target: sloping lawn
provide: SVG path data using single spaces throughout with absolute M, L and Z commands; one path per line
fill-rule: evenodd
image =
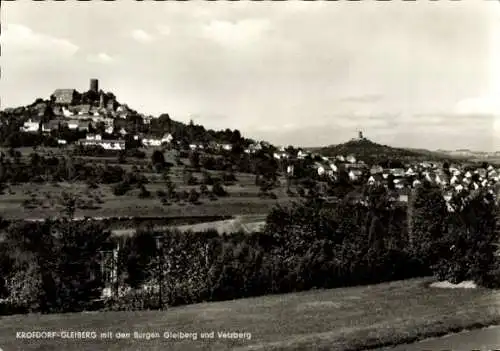
M 76 314 L 9 316 L 0 319 L 0 348 L 7 351 L 15 350 L 180 350 L 354 350 L 405 342 L 467 328 L 494 324 L 500 322 L 500 292 L 483 289 L 440 289 L 426 287 L 431 278 L 423 278 L 362 287 L 322 290 L 213 303 L 208 303 L 172 308 L 166 311 L 87 313 Z M 97 331 L 97 339 L 16 339 L 16 332 L 26 332 L 35 330 L 44 331 Z M 164 339 L 163 332 L 197 333 L 196 341 L 191 337 L 180 340 Z M 235 340 L 219 338 L 217 332 L 232 332 L 251 333 L 250 339 L 245 335 Z M 100 332 L 130 333 L 130 339 L 101 339 Z M 134 338 L 133 332 L 156 332 L 161 338 L 149 340 Z M 202 339 L 200 333 L 215 331 L 214 339 Z

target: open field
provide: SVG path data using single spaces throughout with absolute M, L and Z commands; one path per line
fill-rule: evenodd
M 226 349 L 247 350 L 357 350 L 401 343 L 471 327 L 479 327 L 500 322 L 500 292 L 486 289 L 440 289 L 427 287 L 432 278 L 422 278 L 375 285 L 269 296 L 172 308 L 166 311 L 86 313 L 55 315 L 18 315 L 1 318 L 0 335 L 1 347 L 7 350 L 147 350 L 222 350 Z M 26 340 L 16 339 L 16 331 L 64 331 L 131 332 L 131 338 L 124 340 L 87 340 L 49 339 Z M 177 332 L 192 332 L 215 331 L 215 338 L 210 340 L 193 339 L 167 340 L 162 337 L 164 331 Z M 217 338 L 217 331 L 241 332 L 251 333 L 251 339 L 230 340 Z M 159 332 L 160 339 L 145 340 L 133 339 L 133 332 Z
M 213 201 L 204 196 L 200 198 L 201 204 L 196 205 L 188 203 L 171 203 L 164 206 L 156 194 L 158 190 L 166 191 L 166 187 L 160 175 L 145 173 L 151 183 L 145 185 L 152 195 L 148 198 L 138 198 L 139 190 L 133 189 L 123 196 L 114 196 L 111 185 L 100 184 L 97 189 L 89 189 L 85 182 L 61 183 L 46 183 L 40 184 L 30 183 L 11 185 L 0 197 L 0 210 L 5 219 L 30 219 L 56 216 L 60 214 L 63 208 L 61 198 L 63 192 L 73 194 L 81 200 L 93 203 L 85 208 L 78 208 L 75 213 L 75 217 L 108 217 L 129 216 L 168 217 L 191 216 L 227 216 L 255 214 L 265 214 L 277 203 L 287 203 L 292 199 L 287 196 L 284 186 L 273 190 L 279 199 L 263 199 L 258 197 L 259 189 L 254 183 L 254 176 L 247 174 L 237 174 L 237 183 L 224 187 L 228 193 L 228 197 L 221 197 Z M 171 178 L 178 191 L 195 189 L 199 192 L 199 186 L 189 186 L 184 184 L 180 167 L 174 167 Z M 35 204 L 29 208 L 23 206 L 23 201 L 35 199 Z M 200 178 L 202 173 L 194 174 Z
M 154 230 L 163 230 L 169 228 L 175 228 L 181 231 L 186 231 L 201 232 L 211 229 L 216 230 L 219 234 L 228 233 L 234 233 L 239 231 L 243 231 L 246 233 L 251 233 L 262 230 L 265 224 L 266 215 L 238 215 L 233 218 L 229 219 L 209 221 L 204 221 L 200 223 L 159 225 L 153 226 Z M 132 235 L 136 232 L 136 228 L 130 227 L 125 228 L 113 229 L 112 231 L 113 235 L 119 236 L 124 235 Z

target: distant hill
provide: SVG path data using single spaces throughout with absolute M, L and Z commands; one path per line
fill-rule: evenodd
M 435 152 L 423 149 L 396 148 L 386 145 L 379 144 L 365 138 L 360 139 L 353 139 L 345 143 L 318 148 L 315 148 L 315 151 L 320 153 L 325 156 L 330 157 L 340 155 L 344 155 L 344 156 L 352 154 L 357 158 L 366 162 L 370 162 L 387 159 L 412 160 L 445 160 L 450 158 L 450 156 L 443 153 Z

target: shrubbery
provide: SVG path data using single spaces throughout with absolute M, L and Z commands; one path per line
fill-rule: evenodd
M 227 196 L 227 193 L 223 186 L 219 183 L 215 183 L 212 188 L 212 192 L 215 196 L 224 197 L 222 196 Z
M 7 238 L 0 246 L 0 276 L 4 276 L 11 311 L 66 311 L 90 307 L 104 283 L 98 264 L 101 250 L 111 241 L 119 244 L 117 284 L 132 288 L 124 296 L 108 299 L 105 303 L 107 309 L 145 309 L 158 307 L 159 273 L 163 274 L 162 299 L 168 306 L 322 288 L 331 288 L 409 278 L 431 274 L 456 282 L 472 279 L 485 286 L 499 286 L 498 268 L 495 252 L 497 207 L 490 195 L 481 192 L 455 202 L 454 212 L 444 211 L 437 190 L 431 187 L 419 188 L 409 210 L 391 200 L 390 193 L 383 188 L 369 187 L 363 194 L 363 203 L 346 198 L 334 206 L 314 197 L 285 207 L 276 207 L 269 213 L 264 231 L 256 233 L 236 233 L 220 236 L 215 230 L 203 233 L 143 230 L 133 237 L 109 238 L 109 233 L 91 221 L 80 224 L 57 222 L 34 223 L 9 228 Z M 194 189 L 190 193 L 179 191 L 180 198 L 191 201 L 200 194 Z M 437 211 L 441 216 L 438 224 L 438 217 L 429 210 Z M 156 291 L 145 292 L 144 285 Z M 161 248 L 155 245 L 158 240 L 162 242 Z

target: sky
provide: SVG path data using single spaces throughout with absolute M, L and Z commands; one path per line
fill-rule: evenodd
M 371 140 L 392 146 L 434 149 L 500 150 L 500 2 L 494 0 L 355 2 L 342 1 L 336 2 L 221 2 L 194 1 L 139 2 L 124 0 L 112 2 L 36 2 L 20 0 L 1 4 L 1 64 L 0 95 L 2 108 L 28 105 L 38 97 L 47 98 L 58 88 L 74 88 L 82 92 L 89 89 L 89 78 L 98 78 L 101 89 L 115 93 L 119 101 L 142 113 L 156 115 L 167 112 L 173 119 L 186 122 L 191 120 L 208 128 L 237 128 L 245 136 L 281 145 L 320 146 L 344 142 L 356 136 L 359 129 Z

